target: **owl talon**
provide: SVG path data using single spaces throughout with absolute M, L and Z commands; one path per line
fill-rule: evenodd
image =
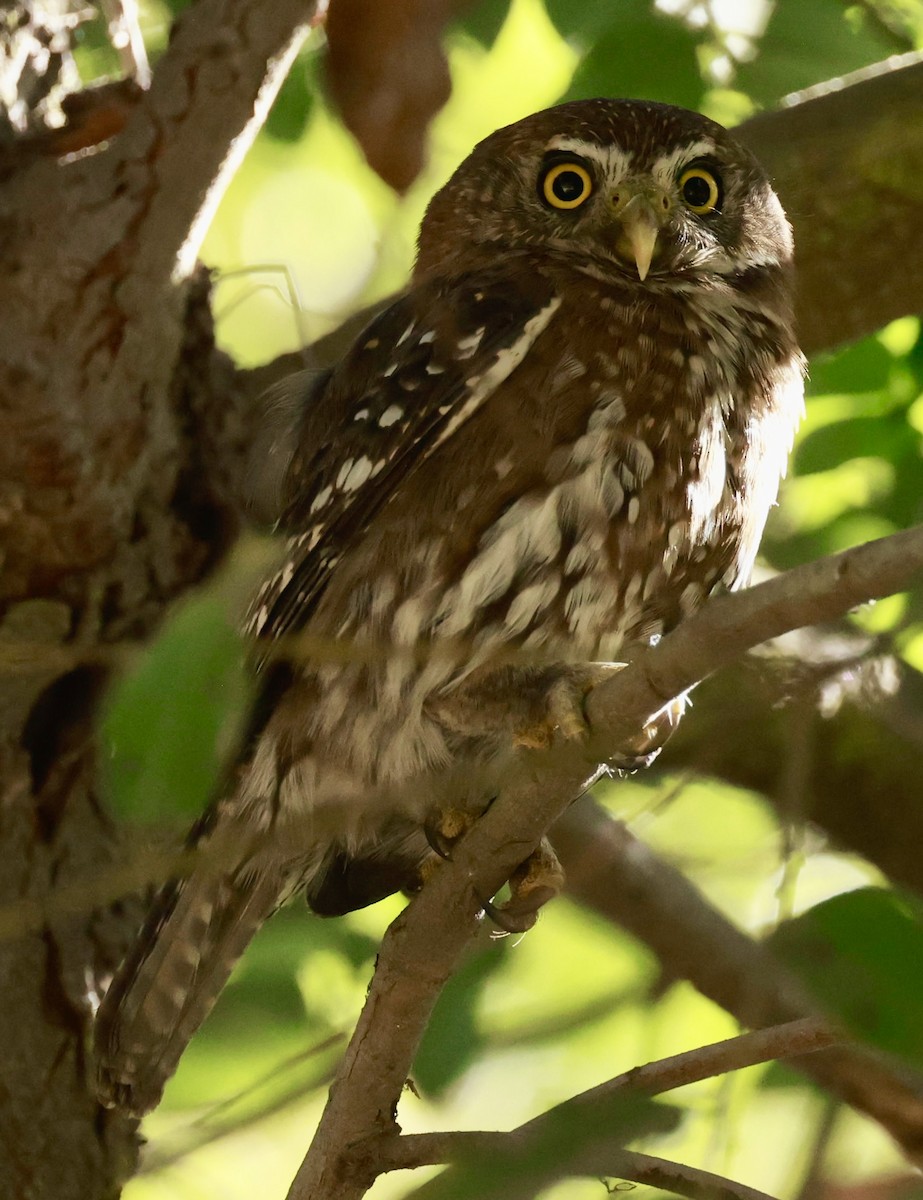
M 586 701 L 591 692 L 599 685 L 624 668 L 624 663 L 592 663 L 562 668 L 559 677 L 552 685 L 547 694 L 548 719 L 554 732 L 567 741 L 582 741 L 588 737 L 589 725 L 586 712 Z
M 510 898 L 502 905 L 496 906 L 489 902 L 480 901 L 484 913 L 505 933 L 521 933 L 533 928 L 542 907 L 562 891 L 565 878 L 564 871 L 549 841 L 544 837 L 538 848 L 518 867 L 509 880 Z
M 429 714 L 454 733 L 467 737 L 495 737 L 505 731 L 515 747 L 527 749 L 547 749 L 558 739 L 577 742 L 586 738 L 588 729 L 585 707 L 587 697 L 594 688 L 625 666 L 621 663 L 591 663 L 573 665 L 557 664 L 542 668 L 500 668 L 471 677 L 461 686 L 442 696 L 431 698 L 427 705 Z
M 474 815 L 458 809 L 448 808 L 428 817 L 423 826 L 423 831 L 430 849 L 443 860 L 450 860 L 452 848 L 471 827 L 476 819 Z
M 451 844 L 443 834 L 436 819 L 428 818 L 423 825 L 423 830 L 428 846 L 439 859 L 447 861 L 451 859 Z
M 642 730 L 634 740 L 630 742 L 615 756 L 609 760 L 608 765 L 627 774 L 649 767 L 659 755 L 663 747 L 676 728 L 689 702 L 688 695 L 685 693 L 672 701 L 649 719 Z

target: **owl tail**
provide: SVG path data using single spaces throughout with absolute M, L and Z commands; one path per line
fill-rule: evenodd
M 155 1107 L 188 1042 L 211 1009 L 234 966 L 255 933 L 277 905 L 282 883 L 276 871 L 222 870 L 205 856 L 188 878 L 171 883 L 161 892 L 128 959 L 122 965 L 96 1013 L 95 1038 L 99 1099 L 108 1107 L 118 1106 L 139 1117 Z

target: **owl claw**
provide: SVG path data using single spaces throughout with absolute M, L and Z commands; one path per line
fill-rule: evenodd
M 548 749 L 556 737 L 571 742 L 585 741 L 590 731 L 586 713 L 586 700 L 592 690 L 624 667 L 622 663 L 591 663 L 556 668 L 554 678 L 544 695 L 545 712 L 541 720 L 518 728 L 514 734 L 514 746 L 530 749 Z
M 615 756 L 609 760 L 608 765 L 624 773 L 630 773 L 649 767 L 658 756 L 665 744 L 676 728 L 689 702 L 687 693 L 673 700 L 647 721 L 642 731 Z
M 488 902 L 481 902 L 484 913 L 505 933 L 521 933 L 533 928 L 542 907 L 562 891 L 565 880 L 564 871 L 548 839 L 544 837 L 538 848 L 518 867 L 509 880 L 510 899 L 500 907 Z
M 541 908 L 562 890 L 565 878 L 563 869 L 548 839 L 544 837 L 538 847 L 518 866 L 509 879 L 510 898 L 501 905 L 495 905 L 492 900 L 478 896 L 478 902 L 484 914 L 504 933 L 523 933 L 534 925 Z M 420 866 L 421 887 L 442 861 L 450 859 L 453 846 L 477 819 L 472 813 L 454 809 L 448 809 L 429 818 L 422 827 L 433 854 Z
M 451 851 L 455 844 L 471 827 L 476 819 L 474 815 L 458 809 L 448 808 L 428 817 L 423 825 L 423 831 L 430 849 L 443 860 L 451 860 Z

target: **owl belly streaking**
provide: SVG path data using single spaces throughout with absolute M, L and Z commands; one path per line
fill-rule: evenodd
M 319 913 L 343 912 L 415 884 L 432 853 L 425 828 L 447 805 L 478 812 L 492 799 L 492 772 L 516 743 L 568 716 L 561 692 L 576 703 L 596 661 L 621 661 L 692 613 L 716 587 L 746 583 L 802 407 L 802 368 L 791 325 L 790 229 L 756 161 L 719 126 L 690 112 L 650 103 L 599 100 L 562 105 L 499 131 L 480 144 L 429 206 L 411 288 L 365 330 L 337 368 L 316 385 L 300 419 L 280 526 L 289 536 L 287 559 L 254 601 L 251 633 L 293 652 L 274 656 L 234 786 L 215 803 L 194 834 L 202 855 L 189 878 L 169 884 L 101 1006 L 97 1027 L 101 1097 L 140 1113 L 150 1108 L 255 929 L 287 894 L 301 887 Z M 298 636 L 355 651 L 307 662 L 297 651 Z

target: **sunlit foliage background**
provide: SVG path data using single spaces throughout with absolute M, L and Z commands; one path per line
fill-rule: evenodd
M 263 132 L 231 186 L 201 253 L 215 273 L 219 340 L 240 364 L 255 364 L 306 346 L 357 308 L 400 288 L 412 262 L 416 229 L 428 199 L 477 140 L 496 127 L 567 96 L 637 95 L 696 107 L 730 125 L 800 89 L 923 43 L 923 2 L 845 4 L 835 0 L 619 1 L 489 0 L 449 37 L 454 94 L 433 125 L 429 166 L 405 198 L 398 198 L 374 176 L 321 97 L 318 60 L 323 34 L 312 34 Z M 444 995 L 399 1111 L 404 1130 L 510 1127 L 573 1093 L 636 1064 L 732 1035 L 733 1021 L 685 985 L 659 986 L 651 956 L 616 929 L 559 899 L 523 939 L 484 940 Z M 337 922 L 322 922 L 295 903 L 260 934 L 144 1129 L 150 1142 L 144 1172 L 126 1189 L 127 1200 L 283 1196 L 319 1114 L 331 1069 L 362 1003 L 379 936 L 401 904 L 395 899 Z M 840 354 L 812 364 L 811 395 L 793 466 L 765 547 L 765 562 L 779 569 L 921 520 L 923 353 L 918 321 L 907 318 Z M 784 834 L 764 799 L 720 784 L 653 774 L 604 789 L 603 798 L 656 848 L 678 863 L 731 918 L 755 934 L 831 895 L 876 881 L 873 870 L 808 836 Z M 182 811 L 196 808 L 209 790 L 214 764 L 210 749 L 222 727 L 222 702 L 212 711 L 202 698 L 237 694 L 236 661 L 221 632 L 226 583 L 190 604 L 127 690 L 108 727 L 114 753 L 174 764 L 165 782 L 138 773 L 126 807 L 149 813 L 158 785 Z M 782 1196 L 797 1195 L 826 1101 L 799 1078 L 776 1066 L 690 1087 L 670 1097 L 688 1113 L 676 1132 L 639 1148 L 719 1172 Z M 883 1133 L 846 1112 L 838 1114 L 826 1161 L 830 1174 L 844 1181 L 885 1173 L 898 1162 Z M 887 634 L 911 664 L 923 669 L 923 623 L 906 598 L 896 598 L 855 616 L 864 627 Z M 167 4 L 146 0 L 143 25 L 153 57 L 164 44 L 172 14 Z M 93 79 L 113 67 L 90 28 L 80 59 L 84 75 Z M 581 1200 L 602 1195 L 598 1181 L 564 1183 L 544 1193 L 544 1200 Z M 416 1185 L 399 1175 L 379 1180 L 373 1196 L 403 1197 Z M 191 700 L 186 709 L 174 686 L 181 663 Z M 139 725 L 154 748 L 134 744 Z

